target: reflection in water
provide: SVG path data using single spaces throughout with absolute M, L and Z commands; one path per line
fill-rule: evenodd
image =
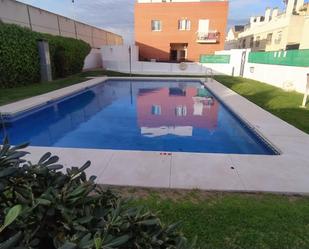
M 180 136 L 192 136 L 193 132 L 193 127 L 191 126 L 186 126 L 172 127 L 162 126 L 160 127 L 141 127 L 141 134 L 144 136 L 149 137 L 153 137 L 169 135 L 170 134 Z
M 230 153 L 271 154 L 270 150 L 243 127 L 233 115 L 225 108 L 204 88 L 198 82 L 172 81 L 161 82 L 157 81 L 133 81 L 111 80 L 79 94 L 51 104 L 43 108 L 23 114 L 11 122 L 7 128 L 10 140 L 14 144 L 30 141 L 32 146 L 44 146 L 133 150 L 171 151 Z
M 30 114 L 11 123 L 8 128 L 10 141 L 15 144 L 26 141 L 31 141 L 32 145 L 40 145 L 49 146 L 53 144 L 67 133 L 77 128 L 82 123 L 87 122 L 90 118 L 112 102 L 116 95 L 109 89 L 105 89 L 102 96 L 98 96 L 95 91 L 89 90 L 83 93 L 64 100 L 60 102 L 56 102 L 47 106 L 46 108 Z
M 219 103 L 214 99 L 206 89 L 201 88 L 200 87 L 174 88 L 168 88 L 164 87 L 157 89 L 153 89 L 146 91 L 146 89 L 140 89 L 137 99 L 138 125 L 142 128 L 141 132 L 147 136 L 160 136 L 170 134 L 178 135 L 185 134 L 184 136 L 192 136 L 193 128 L 199 128 L 207 130 L 212 130 L 217 127 Z M 153 134 L 149 132 L 153 130 Z

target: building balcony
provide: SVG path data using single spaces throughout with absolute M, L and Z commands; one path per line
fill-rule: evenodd
M 197 43 L 211 43 L 209 44 L 218 43 L 220 40 L 220 32 L 214 31 L 210 31 L 208 32 L 197 32 Z

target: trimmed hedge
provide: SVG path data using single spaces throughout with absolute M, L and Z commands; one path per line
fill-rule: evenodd
M 19 85 L 24 85 L 28 83 L 37 82 L 40 80 L 40 70 L 38 49 L 36 40 L 40 38 L 40 33 L 32 32 L 28 29 L 20 27 L 15 25 L 11 25 L 0 23 L 0 87 L 11 87 Z
M 56 78 L 63 77 L 77 73 L 82 71 L 84 63 L 85 57 L 89 54 L 90 50 L 89 44 L 81 40 L 77 40 L 73 38 L 66 38 L 58 36 L 54 36 L 46 34 L 44 34 L 44 39 L 48 40 L 50 49 L 50 54 L 52 67 L 53 77 Z
M 6 24 L 0 23 L 0 88 L 6 88 L 19 86 L 41 81 L 40 80 L 40 69 L 37 39 L 45 39 L 49 42 L 51 62 L 52 66 L 53 78 L 63 77 L 80 72 L 82 70 L 85 57 L 89 54 L 91 48 L 86 42 L 79 40 L 35 32 L 27 28 L 25 28 L 12 24 Z

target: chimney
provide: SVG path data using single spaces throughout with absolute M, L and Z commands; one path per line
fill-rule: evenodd
M 256 23 L 260 23 L 261 21 L 261 16 L 258 16 L 256 19 Z
M 286 7 L 286 14 L 288 15 L 292 15 L 293 13 L 294 6 L 295 0 L 287 0 Z
M 273 9 L 272 15 L 272 19 L 273 19 L 278 16 L 279 12 L 279 8 L 277 7 Z
M 302 6 L 304 6 L 304 0 L 297 0 L 296 9 L 295 9 L 297 13 L 299 11 Z
M 269 8 L 266 8 L 265 13 L 265 21 L 266 23 L 270 21 L 271 17 L 271 8 L 267 7 Z
M 255 17 L 254 16 L 250 18 L 250 24 L 254 23 L 255 21 Z
M 287 0 L 286 14 L 291 15 L 295 12 L 299 12 L 297 11 L 301 8 L 300 7 L 304 5 L 304 0 Z

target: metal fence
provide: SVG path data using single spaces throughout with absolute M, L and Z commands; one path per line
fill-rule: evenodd
M 301 67 L 309 67 L 309 49 L 305 49 L 307 50 L 293 50 L 283 51 L 261 52 L 250 52 L 249 55 L 248 62 L 251 63 L 267 64 L 278 65 L 292 66 Z

